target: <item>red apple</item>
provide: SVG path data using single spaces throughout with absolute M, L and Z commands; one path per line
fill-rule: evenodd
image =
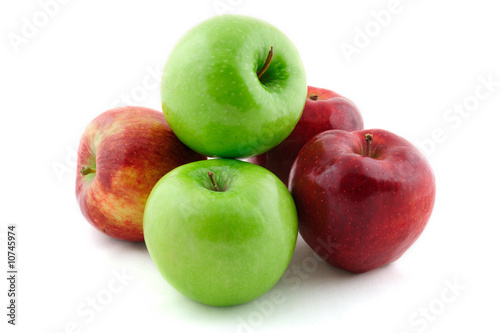
M 435 198 L 435 180 L 430 165 L 422 154 L 408 141 L 386 130 L 374 129 L 350 132 L 335 130 L 323 132 L 309 141 L 300 152 L 292 168 L 289 186 L 297 207 L 300 234 L 309 246 L 321 257 L 335 267 L 355 273 L 362 273 L 388 264 L 398 259 L 416 240 L 424 229 L 431 215 Z
M 76 196 L 83 214 L 90 224 L 107 235 L 119 239 L 130 241 L 143 241 L 143 215 L 146 201 L 152 188 L 161 177 L 176 167 L 187 163 L 205 159 L 204 157 L 186 147 L 173 133 L 161 112 L 142 107 L 121 107 L 104 112 L 93 120 L 87 127 L 82 135 L 78 151 L 77 163 Z
M 316 135 L 326 130 L 337 129 L 351 131 L 363 129 L 363 121 L 360 113 L 355 104 L 346 98 L 330 90 L 308 86 L 308 93 L 302 116 L 293 131 L 282 143 L 265 153 L 248 159 L 248 161 L 266 168 L 275 174 L 286 184 L 288 184 L 290 170 L 295 159 L 300 150 L 307 141 Z

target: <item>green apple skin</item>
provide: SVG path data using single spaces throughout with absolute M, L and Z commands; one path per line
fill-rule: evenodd
M 298 221 L 294 202 L 286 186 L 268 170 L 244 161 L 225 159 L 212 159 L 186 164 L 171 171 L 155 185 L 146 204 L 144 219 L 144 230 L 146 246 L 154 262 L 165 279 L 182 294 L 196 301 L 212 306 L 230 306 L 244 303 L 257 298 L 269 290 L 282 276 L 290 261 L 295 247 L 298 231 Z M 208 175 L 212 171 L 220 191 L 215 191 Z
M 216 156 L 226 158 L 243 158 L 263 153 L 282 142 L 292 131 L 300 118 L 305 103 L 307 91 L 305 72 L 298 51 L 289 39 L 275 27 L 266 22 L 251 17 L 232 15 L 224 15 L 206 20 L 193 28 L 185 34 L 173 49 L 165 66 L 161 85 L 162 101 L 162 108 L 167 121 L 181 141 L 194 150 L 206 156 Z M 274 52 L 270 65 L 259 80 L 257 73 L 263 66 L 272 45 Z

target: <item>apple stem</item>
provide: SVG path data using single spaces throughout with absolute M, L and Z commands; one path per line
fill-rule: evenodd
M 210 171 L 208 171 L 208 175 L 211 182 L 215 191 L 219 191 L 219 189 L 214 177 L 214 173 Z
M 319 96 L 316 94 L 312 94 L 308 97 L 312 100 L 318 100 Z
M 82 167 L 80 173 L 84 176 L 90 173 L 95 173 L 96 171 L 96 169 L 95 168 L 87 167 Z
M 260 79 L 269 66 L 271 62 L 274 53 L 273 48 L 273 46 L 271 46 L 271 48 L 269 52 L 266 60 L 262 68 L 258 71 L 257 75 L 259 79 Z
M 371 155 L 371 144 L 373 139 L 373 135 L 370 133 L 366 133 L 365 135 L 365 139 L 367 143 L 367 149 L 366 156 L 370 157 Z

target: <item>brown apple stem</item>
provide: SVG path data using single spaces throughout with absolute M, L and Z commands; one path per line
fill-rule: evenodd
M 210 171 L 208 171 L 208 175 L 211 182 L 215 191 L 219 191 L 219 189 L 214 177 L 214 173 Z
M 367 143 L 367 149 L 366 156 L 370 157 L 371 155 L 371 144 L 373 139 L 373 135 L 370 133 L 366 133 L 365 135 L 365 139 Z
M 258 71 L 257 75 L 260 80 L 261 75 L 262 76 L 269 66 L 271 62 L 274 53 L 273 48 L 273 46 L 271 46 L 271 48 L 269 52 L 266 60 L 262 68 Z
M 316 94 L 312 94 L 308 97 L 312 100 L 318 100 L 319 96 Z
M 95 173 L 96 172 L 95 168 L 87 167 L 82 167 L 80 172 L 83 176 L 91 173 Z

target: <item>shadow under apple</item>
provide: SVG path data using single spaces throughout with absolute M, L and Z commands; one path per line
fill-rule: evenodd
M 375 298 L 380 294 L 397 285 L 399 281 L 404 279 L 396 264 L 391 264 L 363 274 L 355 274 L 335 268 L 317 256 L 299 235 L 293 256 L 285 273 L 275 286 L 264 295 L 253 301 L 240 305 L 229 307 L 218 307 L 208 306 L 191 300 L 176 292 L 171 286 L 168 291 L 169 297 L 162 305 L 163 311 L 168 312 L 175 311 L 181 320 L 191 321 L 194 325 L 202 327 L 209 323 L 222 329 L 226 328 L 234 331 L 249 332 L 261 327 L 291 327 L 302 326 L 315 323 L 320 317 L 327 316 L 331 318 L 337 317 L 369 299 Z

